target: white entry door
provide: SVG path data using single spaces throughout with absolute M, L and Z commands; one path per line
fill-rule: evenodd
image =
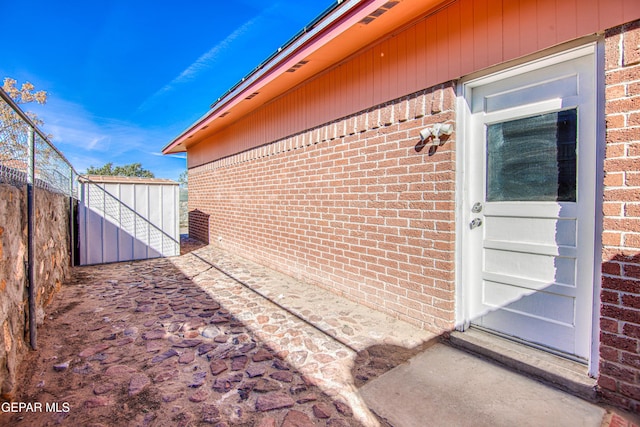
M 465 127 L 465 191 L 461 218 L 464 222 L 462 267 L 465 316 L 468 323 L 580 358 L 589 359 L 591 338 L 594 273 L 594 247 L 596 176 L 596 111 L 595 46 L 589 46 L 533 62 L 495 75 L 464 84 L 465 98 L 468 109 Z

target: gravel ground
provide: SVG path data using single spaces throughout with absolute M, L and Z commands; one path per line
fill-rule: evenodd
M 423 350 L 435 337 L 412 326 L 344 300 L 318 288 L 304 284 L 211 246 L 185 239 L 181 257 L 75 268 L 72 280 L 65 284 L 48 311 L 46 322 L 38 331 L 38 351 L 29 353 L 20 368 L 20 384 L 13 406 L 4 406 L 0 418 L 0 425 L 165 426 L 213 425 L 218 426 L 372 426 L 384 424 L 370 412 L 360 397 L 357 388 Z

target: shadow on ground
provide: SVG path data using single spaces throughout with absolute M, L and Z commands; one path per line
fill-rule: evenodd
M 285 352 L 275 351 L 263 342 L 236 316 L 189 279 L 166 258 L 146 261 L 76 268 L 71 283 L 66 284 L 51 308 L 45 324 L 39 331 L 39 351 L 30 353 L 22 364 L 17 402 L 41 403 L 42 411 L 5 412 L 0 415 L 1 425 L 97 425 L 114 426 L 145 425 L 197 425 L 298 426 L 311 425 L 348 426 L 361 425 L 353 417 L 352 409 L 345 402 L 330 398 L 308 378 L 284 360 Z
M 185 255 L 190 253 L 207 245 L 206 244 L 196 239 L 192 238 L 187 234 L 181 234 L 181 247 L 180 254 Z
M 352 373 L 356 387 L 360 388 L 372 380 L 400 365 L 407 362 L 413 357 L 435 344 L 441 341 L 441 338 L 435 338 L 413 348 L 407 348 L 395 345 L 380 344 L 371 346 L 364 350 L 358 352 L 354 362 Z

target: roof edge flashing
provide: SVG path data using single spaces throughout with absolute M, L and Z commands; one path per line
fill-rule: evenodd
M 333 25 L 356 11 L 361 10 L 376 2 L 376 0 L 338 0 L 323 12 L 281 48 L 269 57 L 251 72 L 237 83 L 210 106 L 209 110 L 162 149 L 163 154 L 168 154 L 186 151 L 186 146 L 176 150 L 177 146 L 184 142 L 189 134 L 193 135 L 197 132 L 200 126 L 206 122 L 217 119 L 216 115 L 220 115 L 228 108 L 229 104 L 233 102 L 253 85 L 290 59 L 303 47 L 314 39 L 321 33 L 327 30 Z M 313 28 L 307 30 L 308 26 Z
M 279 65 L 293 54 L 301 47 L 314 38 L 321 32 L 355 9 L 359 6 L 365 6 L 374 0 L 371 0 L 362 5 L 360 0 L 339 0 L 323 12 L 307 26 L 306 26 L 263 62 L 210 105 L 210 109 L 215 109 L 220 105 L 232 100 L 238 92 L 242 92 L 270 71 Z

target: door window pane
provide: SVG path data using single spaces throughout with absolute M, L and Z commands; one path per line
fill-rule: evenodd
M 577 143 L 577 110 L 573 109 L 493 124 L 487 126 L 487 172 L 486 189 L 487 201 L 576 201 Z

